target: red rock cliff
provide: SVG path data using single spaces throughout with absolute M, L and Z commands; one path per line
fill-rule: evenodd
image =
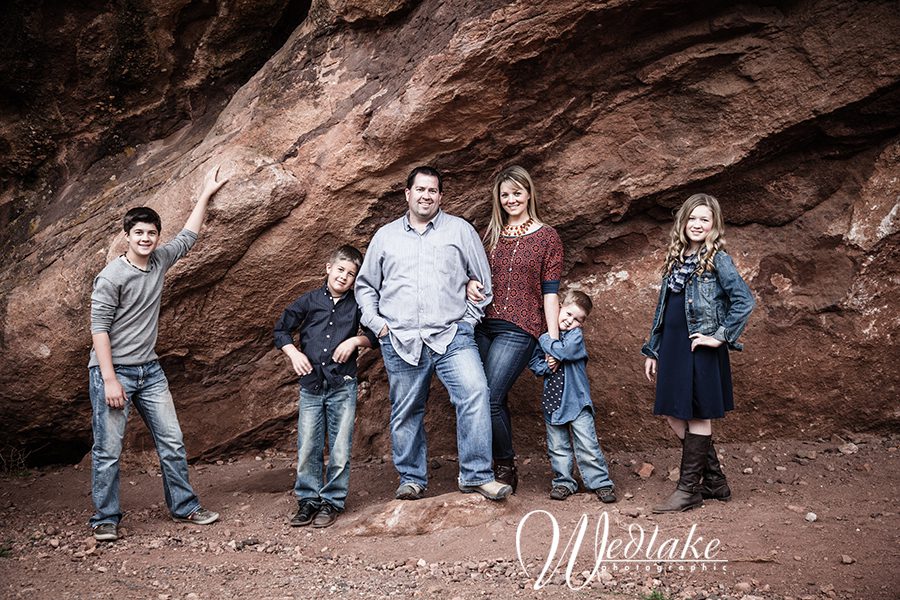
M 835 0 L 716 7 L 704 2 L 333 1 L 248 3 L 133 2 L 90 10 L 18 4 L 3 43 L 4 98 L 0 107 L 2 267 L 0 271 L 0 437 L 35 461 L 78 460 L 90 445 L 90 408 L 86 387 L 91 277 L 123 248 L 119 221 L 126 208 L 145 203 L 160 210 L 166 238 L 184 221 L 205 169 L 222 162 L 233 178 L 216 198 L 198 246 L 169 274 L 158 347 L 173 389 L 191 455 L 213 454 L 290 438 L 296 392 L 289 368 L 271 342 L 271 325 L 286 303 L 321 281 L 328 250 L 345 241 L 363 247 L 376 228 L 403 212 L 403 177 L 417 163 L 432 163 L 446 172 L 444 208 L 485 226 L 492 174 L 513 162 L 529 167 L 541 194 L 544 218 L 558 228 L 567 247 L 565 280 L 593 294 L 596 309 L 585 331 L 591 355 L 590 375 L 602 439 L 611 449 L 667 443 L 667 429 L 651 415 L 653 389 L 643 379 L 639 348 L 649 326 L 672 209 L 694 191 L 716 194 L 726 214 L 728 247 L 760 302 L 745 336 L 746 352 L 733 355 L 738 409 L 720 427 L 722 437 L 819 436 L 838 428 L 884 429 L 897 427 L 898 249 L 900 190 L 900 17 L 893 2 L 848 3 Z M 364 355 L 355 451 L 361 455 L 386 453 L 389 405 L 381 358 Z M 535 379 L 526 373 L 512 393 L 518 451 L 539 449 L 542 430 Z M 454 452 L 453 417 L 444 392 L 436 386 L 428 416 L 432 452 Z M 140 427 L 130 428 L 133 445 L 152 446 Z

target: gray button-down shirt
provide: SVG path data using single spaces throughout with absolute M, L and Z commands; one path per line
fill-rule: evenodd
M 442 355 L 456 334 L 458 322 L 465 321 L 474 326 L 479 322 L 492 298 L 490 268 L 482 243 L 473 227 L 464 220 L 439 210 L 421 234 L 412 227 L 406 215 L 380 228 L 372 238 L 356 281 L 355 296 L 362 313 L 362 324 L 378 335 L 386 324 L 390 329 L 391 342 L 400 357 L 410 364 L 418 365 L 423 343 Z M 477 305 L 467 301 L 465 288 L 471 278 L 484 283 L 485 300 Z

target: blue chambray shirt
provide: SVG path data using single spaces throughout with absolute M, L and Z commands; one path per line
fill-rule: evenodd
M 551 373 L 544 355 L 549 354 L 558 360 L 561 364 L 560 368 L 564 369 L 565 381 L 561 405 L 549 418 L 545 415 L 549 423 L 555 425 L 563 425 L 574 421 L 584 407 L 589 407 L 593 413 L 593 404 L 590 393 L 586 367 L 588 356 L 581 327 L 561 332 L 559 340 L 555 340 L 545 333 L 539 338 L 539 342 L 529 363 L 529 367 L 537 376 L 545 376 Z
M 455 336 L 458 322 L 465 321 L 473 326 L 479 322 L 492 298 L 490 268 L 482 243 L 473 227 L 463 219 L 439 210 L 420 235 L 410 224 L 408 214 L 380 228 L 371 240 L 355 284 L 355 294 L 362 313 L 362 324 L 377 335 L 387 324 L 392 345 L 402 359 L 413 366 L 418 364 L 424 345 L 442 355 Z M 485 299 L 477 304 L 467 301 L 465 289 L 470 278 L 483 282 Z

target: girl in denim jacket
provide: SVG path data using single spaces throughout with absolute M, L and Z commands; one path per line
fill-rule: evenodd
M 650 382 L 657 376 L 654 414 L 666 416 L 670 426 L 681 440 L 683 448 L 679 481 L 675 491 L 663 504 L 652 508 L 655 513 L 684 511 L 701 505 L 705 497 L 728 501 L 731 494 L 712 442 L 711 419 L 722 418 L 726 411 L 733 410 L 733 396 L 728 349 L 741 350 L 738 339 L 754 306 L 753 296 L 725 250 L 724 227 L 720 208 L 716 198 L 706 194 L 694 194 L 682 205 L 676 216 L 664 265 L 662 283 L 649 340 L 641 349 L 645 359 L 645 375 Z

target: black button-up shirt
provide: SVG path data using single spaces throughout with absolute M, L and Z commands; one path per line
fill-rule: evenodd
M 312 363 L 313 369 L 311 373 L 300 378 L 300 387 L 317 393 L 326 385 L 332 388 L 340 386 L 349 377 L 355 378 L 357 373 L 357 351 L 344 363 L 336 363 L 331 357 L 339 344 L 359 333 L 361 315 L 352 290 L 348 291 L 335 304 L 325 283 L 322 287 L 304 294 L 287 307 L 275 324 L 274 337 L 276 347 L 280 349 L 288 344 L 294 344 L 293 332 L 300 329 L 300 349 Z M 378 344 L 375 335 L 363 328 L 362 333 L 367 336 L 374 347 Z

